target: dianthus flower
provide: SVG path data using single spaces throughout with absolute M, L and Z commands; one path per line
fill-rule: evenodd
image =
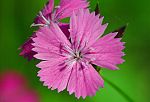
M 95 16 L 95 12 L 90 13 L 88 9 L 80 9 L 72 14 L 70 20 L 69 39 L 68 39 L 60 28 L 57 24 L 52 22 L 50 27 L 48 26 L 41 27 L 36 33 L 36 37 L 32 39 L 35 43 L 31 44 L 35 47 L 33 49 L 37 54 L 34 55 L 34 57 L 42 61 L 36 66 L 42 69 L 38 73 L 40 80 L 44 82 L 44 85 L 53 90 L 58 88 L 58 92 L 62 91 L 67 88 L 70 94 L 74 93 L 77 98 L 89 96 L 93 96 L 99 88 L 104 86 L 104 82 L 102 78 L 92 65 L 95 65 L 112 70 L 119 69 L 116 65 L 125 62 L 121 57 L 125 54 L 121 51 L 124 49 L 124 43 L 120 41 L 122 38 L 115 38 L 117 32 L 108 34 L 104 36 L 102 36 L 107 26 L 107 24 L 102 25 L 103 17 L 99 17 L 100 15 Z

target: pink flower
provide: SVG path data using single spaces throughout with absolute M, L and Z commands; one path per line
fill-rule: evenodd
M 107 24 L 102 25 L 103 17 L 99 19 L 99 16 L 95 16 L 95 13 L 90 13 L 89 10 L 85 10 L 81 9 L 75 13 L 75 11 L 71 17 L 70 24 L 70 39 L 68 40 L 64 33 L 61 30 L 57 24 L 52 23 L 51 27 L 41 27 L 39 31 L 35 32 L 37 37 L 33 38 L 33 47 L 34 45 L 33 51 L 37 52 L 37 54 L 33 56 L 38 59 L 43 60 L 36 66 L 42 69 L 37 73 L 41 81 L 44 81 L 44 85 L 53 90 L 58 88 L 58 92 L 62 91 L 67 88 L 70 94 L 74 93 L 77 98 L 89 96 L 93 96 L 99 88 L 104 86 L 103 80 L 99 74 L 92 65 L 96 65 L 113 70 L 118 69 L 116 65 L 123 63 L 124 59 L 120 58 L 124 55 L 122 51 L 124 49 L 123 42 L 120 42 L 121 38 L 114 38 L 117 33 L 112 33 L 102 36 L 107 26 Z
M 31 26 L 50 26 L 51 22 L 58 23 L 61 29 L 65 34 L 68 38 L 69 37 L 69 33 L 68 31 L 69 25 L 64 23 L 58 22 L 62 19 L 68 17 L 70 17 L 74 9 L 75 11 L 81 8 L 87 8 L 88 6 L 88 2 L 85 1 L 87 0 L 60 0 L 60 5 L 54 8 L 54 0 L 49 0 L 49 1 L 46 5 L 42 11 L 41 10 L 39 14 L 36 18 L 34 22 Z M 33 59 L 33 55 L 35 55 L 35 52 L 31 50 L 34 47 L 30 44 L 32 43 L 32 39 L 30 39 L 35 37 L 33 33 L 32 37 L 27 40 L 20 48 L 22 50 L 20 54 L 22 56 L 23 56 L 29 60 Z
M 49 1 L 43 10 L 39 12 L 39 14 L 36 18 L 34 24 L 33 22 L 32 26 L 41 26 L 50 25 L 51 22 L 58 23 L 59 23 L 60 20 L 64 18 L 70 17 L 73 11 L 75 11 L 82 8 L 87 8 L 88 6 L 88 2 L 85 0 L 60 0 L 60 5 L 55 7 L 54 9 L 54 0 L 49 0 Z
M 26 81 L 24 77 L 18 73 L 13 71 L 9 71 L 9 72 L 2 73 L 0 76 L 0 102 L 39 102 L 39 100 L 38 96 L 36 92 L 30 89 L 30 90 L 28 89 Z

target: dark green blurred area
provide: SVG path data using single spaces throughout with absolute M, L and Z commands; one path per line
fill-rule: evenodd
M 124 58 L 126 62 L 119 66 L 121 70 L 114 71 L 103 69 L 101 73 L 106 78 L 115 84 L 125 92 L 136 102 L 150 102 L 149 95 L 150 87 L 150 45 L 150 0 L 99 0 L 100 6 L 101 15 L 105 16 L 104 22 L 108 22 L 109 24 L 106 32 L 110 32 L 126 24 L 128 24 L 125 34 L 122 41 L 126 42 L 126 47 L 125 51 L 126 55 Z M 81 99 L 77 100 L 73 95 L 69 95 L 67 91 L 64 91 L 58 94 L 57 91 L 52 91 L 43 86 L 38 77 L 37 78 L 37 73 L 39 69 L 34 66 L 38 62 L 34 60 L 30 62 L 23 58 L 19 56 L 19 52 L 18 48 L 32 34 L 33 30 L 30 26 L 32 23 L 34 18 L 38 12 L 44 5 L 48 0 L 0 0 L 0 71 L 11 70 L 16 70 L 24 74 L 29 80 L 30 84 L 32 88 L 36 89 L 40 96 L 41 102 L 127 102 L 119 93 L 106 82 L 105 83 L 105 87 L 96 93 L 96 96 L 92 97 L 87 97 L 85 100 Z M 91 9 L 92 11 L 95 7 L 97 0 L 90 0 L 91 4 Z

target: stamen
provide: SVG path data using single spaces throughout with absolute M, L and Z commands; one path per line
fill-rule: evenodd
M 59 6 L 55 6 L 55 9 L 59 9 L 61 7 Z
M 65 61 L 66 64 L 69 65 L 70 65 L 77 61 L 77 58 L 73 59 L 70 59 Z
M 65 50 L 67 50 L 71 55 L 76 56 L 71 48 L 67 46 L 64 46 Z
M 80 55 L 80 52 L 78 50 L 76 53 L 76 57 L 78 58 L 82 57 Z
M 50 20 L 49 22 L 44 16 L 42 12 L 40 11 L 39 13 L 40 15 L 46 23 L 48 26 L 50 24 Z
M 55 6 L 55 7 L 52 14 L 52 21 L 58 22 L 57 21 L 55 18 L 56 12 L 59 7 L 60 9 L 60 6 Z
M 40 26 L 44 26 L 46 24 L 37 24 L 33 23 L 33 25 L 32 23 L 30 27 L 35 27 Z
M 91 57 L 90 62 L 96 60 L 96 58 L 92 58 Z
M 45 24 L 40 23 L 38 24 L 34 24 L 36 23 L 31 24 L 30 28 L 31 27 L 43 26 L 47 26 L 50 25 L 50 18 L 48 16 L 48 19 L 45 18 L 41 11 L 40 10 L 38 17 L 42 17 L 42 19 L 47 23 Z
M 79 49 L 80 52 L 86 47 L 87 43 L 86 41 L 83 47 Z

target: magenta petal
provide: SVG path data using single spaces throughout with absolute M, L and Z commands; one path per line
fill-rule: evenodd
M 49 1 L 46 5 L 44 9 L 42 11 L 44 16 L 45 15 L 52 13 L 54 6 L 54 0 L 49 0 Z
M 95 59 L 92 63 L 102 67 L 108 68 L 113 70 L 118 69 L 116 66 L 118 64 L 120 64 L 124 62 L 124 60 L 120 57 L 124 56 L 124 53 L 121 51 L 124 49 L 124 45 L 123 47 L 124 43 L 122 42 L 120 42 L 120 38 L 113 38 L 118 34 L 116 33 L 112 33 L 108 34 L 98 40 L 97 41 L 92 47 L 94 50 L 92 51 L 96 53 L 92 53 L 86 56 L 87 57 L 89 58 L 94 56 L 95 58 Z
M 55 66 L 57 64 L 63 62 L 61 61 L 67 59 L 62 57 L 58 57 L 56 58 L 49 58 L 49 60 L 40 62 L 40 63 L 36 65 L 38 67 L 42 69 L 42 68 L 46 68 Z
M 85 0 L 60 0 L 60 7 L 56 12 L 56 18 L 58 19 L 62 19 L 68 17 L 70 17 L 71 16 L 73 11 L 77 11 L 79 9 L 87 8 L 88 6 L 88 2 Z
M 34 43 L 33 46 L 34 46 L 33 50 L 37 52 L 37 53 L 34 57 L 38 59 L 44 60 L 46 60 L 41 62 L 36 66 L 42 69 L 39 72 L 38 76 L 40 76 L 40 80 L 43 81 L 44 81 L 44 85 L 47 86 L 53 90 L 54 89 L 58 89 L 59 92 L 65 89 L 67 85 L 69 76 L 70 76 L 71 70 L 71 65 L 69 68 L 64 62 L 66 58 L 62 54 L 64 51 L 64 49 L 62 53 L 61 49 L 61 45 L 71 46 L 70 45 L 70 43 L 66 36 L 63 33 L 57 24 L 52 23 L 51 27 L 44 27 L 40 28 L 36 34 L 37 37 L 35 38 L 33 38 Z
M 53 61 L 50 59 L 54 59 L 55 62 L 57 58 L 58 59 L 64 57 L 63 52 L 64 52 L 66 51 L 62 50 L 61 46 L 64 45 L 70 46 L 70 42 L 68 41 L 66 37 L 63 33 L 58 26 L 59 25 L 51 24 L 53 25 L 49 28 L 50 27 L 42 27 L 41 30 L 40 28 L 38 32 L 36 32 L 36 36 L 38 37 L 34 38 L 33 39 L 34 43 L 32 45 L 35 47 L 32 50 L 37 52 L 37 54 L 33 56 L 36 58 L 42 60 L 48 60 L 49 62 L 49 60 Z
M 64 64 L 62 63 L 61 65 L 61 62 L 59 62 L 53 66 L 45 68 L 45 69 L 40 70 L 38 76 L 39 76 L 41 81 L 44 81 L 44 85 L 47 86 L 53 90 L 56 89 L 58 89 L 58 92 L 63 91 L 66 87 L 68 82 L 72 67 L 70 67 L 72 66 L 68 67 Z M 51 64 L 50 62 L 49 64 Z
M 69 40 L 70 36 L 70 34 L 69 29 L 69 27 L 70 29 L 69 24 L 61 23 L 59 23 L 59 26 L 62 31 L 66 36 Z
M 71 15 L 70 26 L 70 35 L 72 43 L 74 43 L 75 48 L 79 48 L 81 49 L 86 46 L 87 48 L 91 46 L 104 32 L 107 26 L 107 24 L 103 25 L 102 26 L 102 22 L 103 18 L 99 18 L 99 16 L 95 16 L 95 13 L 90 13 L 89 10 L 82 10 L 84 9 L 80 10 L 76 13 L 73 13 L 72 17 Z
M 31 37 L 19 48 L 21 51 L 20 56 L 23 56 L 29 60 L 32 60 L 34 55 L 37 53 L 34 51 L 32 51 L 33 45 L 32 46 L 33 40 L 31 39 L 37 36 L 34 34 L 33 33 L 32 37 Z
M 84 99 L 87 96 L 91 96 L 95 95 L 96 91 L 100 88 L 98 87 L 103 87 L 103 80 L 98 73 L 91 65 L 87 65 L 83 63 L 81 64 L 77 63 L 73 68 L 72 71 L 68 85 L 67 90 L 68 90 L 70 94 L 75 93 L 75 95 L 78 99 L 79 98 L 82 96 Z
M 40 46 L 41 44 L 41 47 L 44 47 L 48 49 L 47 47 L 51 45 L 51 46 L 56 47 L 60 47 L 60 44 L 63 43 L 69 45 L 70 45 L 70 43 L 65 35 L 61 30 L 57 24 L 53 23 L 52 22 L 51 27 L 42 27 L 37 31 L 36 36 L 39 36 L 36 38 L 32 40 L 35 42 L 37 42 L 37 47 L 38 45 Z M 51 47 L 48 48 L 51 49 Z M 50 45 L 47 45 L 48 44 Z

